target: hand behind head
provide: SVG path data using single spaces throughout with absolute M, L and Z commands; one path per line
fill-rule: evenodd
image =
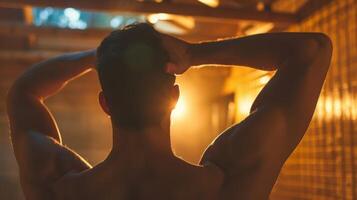
M 161 39 L 162 39 L 162 43 L 166 51 L 168 52 L 170 61 L 165 67 L 165 71 L 171 74 L 181 74 L 185 72 L 190 66 L 190 56 L 188 52 L 190 45 L 188 42 L 184 41 L 168 35 L 160 33 Z

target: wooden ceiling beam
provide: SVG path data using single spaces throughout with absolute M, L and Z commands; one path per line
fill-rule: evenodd
M 83 45 L 74 45 L 78 42 L 79 44 L 83 43 L 88 44 L 86 48 L 95 48 L 104 37 L 112 31 L 111 29 L 91 29 L 81 30 L 50 27 L 39 27 L 23 23 L 4 22 L 0 22 L 0 35 L 10 35 L 14 37 L 21 37 L 31 35 L 36 38 L 34 43 L 35 44 L 28 48 L 23 48 L 23 47 L 11 50 L 4 48 L 0 44 L 0 58 L 1 62 L 7 61 L 8 62 L 22 61 L 32 63 L 58 54 L 64 52 L 84 50 Z M 193 33 L 186 35 L 177 35 L 175 36 L 192 42 L 215 39 L 219 37 L 213 34 L 203 35 L 199 33 Z M 45 40 L 61 40 L 63 44 L 71 43 L 71 45 L 61 45 L 59 46 L 55 44 L 46 42 Z
M 104 1 L 90 0 L 77 0 L 73 1 L 55 0 L 0 0 L 0 6 L 11 7 L 36 6 L 41 7 L 58 7 L 63 8 L 70 7 L 87 10 L 114 12 L 142 13 L 146 14 L 153 13 L 165 13 L 189 16 L 204 18 L 209 18 L 215 20 L 220 19 L 237 21 L 238 20 L 251 20 L 265 22 L 282 23 L 291 24 L 297 22 L 297 18 L 294 14 L 269 12 L 265 11 L 249 10 L 242 8 L 228 8 L 224 7 L 213 8 L 203 5 L 198 4 L 193 5 L 178 3 L 169 3 L 139 2 L 135 1 L 113 0 Z
M 4 22 L 0 22 L 0 35 L 25 36 L 32 35 L 36 37 L 68 38 L 72 39 L 85 40 L 91 39 L 100 41 L 112 31 L 112 29 L 105 29 L 91 28 L 83 30 L 75 29 L 62 28 L 52 27 L 40 27 L 32 25 L 22 23 Z M 202 31 L 198 32 L 190 33 L 183 35 L 179 35 L 169 34 L 171 35 L 191 42 L 195 42 L 207 40 L 214 40 L 218 38 L 230 37 L 234 35 L 230 35 L 224 36 L 223 34 L 217 35 L 212 32 Z
M 0 22 L 0 34 L 3 35 L 22 36 L 26 36 L 30 34 L 33 34 L 37 36 L 63 37 L 78 38 L 78 39 L 83 38 L 103 38 L 108 34 L 109 34 L 111 30 L 105 29 L 85 29 L 87 30 L 72 29 L 52 27 L 38 27 L 33 25 L 21 23 L 7 22 Z

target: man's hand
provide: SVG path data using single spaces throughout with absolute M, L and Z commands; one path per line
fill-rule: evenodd
M 160 34 L 162 39 L 162 41 L 164 48 L 168 51 L 170 59 L 170 62 L 166 65 L 165 69 L 167 73 L 174 74 L 181 74 L 183 73 L 191 66 L 190 61 L 190 56 L 188 50 L 190 46 L 190 44 L 184 41 L 168 35 L 164 34 Z

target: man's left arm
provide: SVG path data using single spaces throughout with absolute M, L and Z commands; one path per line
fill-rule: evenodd
M 81 52 L 65 54 L 36 64 L 24 72 L 15 82 L 9 91 L 7 99 L 7 109 L 10 125 L 11 137 L 16 159 L 19 166 L 21 183 L 24 190 L 25 196 L 29 199 L 40 199 L 49 198 L 46 194 L 51 184 L 70 171 L 81 171 L 92 168 L 86 161 L 73 151 L 62 145 L 61 136 L 56 123 L 50 112 L 44 103 L 47 98 L 55 94 L 69 82 L 77 77 L 82 75 L 91 70 L 95 63 L 95 50 L 90 50 Z

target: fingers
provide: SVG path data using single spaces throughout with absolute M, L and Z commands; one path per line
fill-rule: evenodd
M 165 72 L 173 75 L 177 73 L 177 65 L 176 65 L 173 63 L 170 62 L 166 64 L 165 68 Z
M 177 75 L 182 74 L 186 71 L 188 70 L 188 68 L 183 66 L 178 65 L 171 62 L 170 62 L 166 64 L 165 68 L 165 72 L 173 75 Z
M 184 43 L 178 39 L 169 35 L 161 34 L 163 47 L 166 49 L 169 55 L 169 59 L 170 61 L 166 64 L 165 68 L 165 72 L 169 73 L 170 74 L 181 74 L 188 69 L 186 68 L 185 67 L 185 59 L 186 61 L 185 54 L 185 48 Z

